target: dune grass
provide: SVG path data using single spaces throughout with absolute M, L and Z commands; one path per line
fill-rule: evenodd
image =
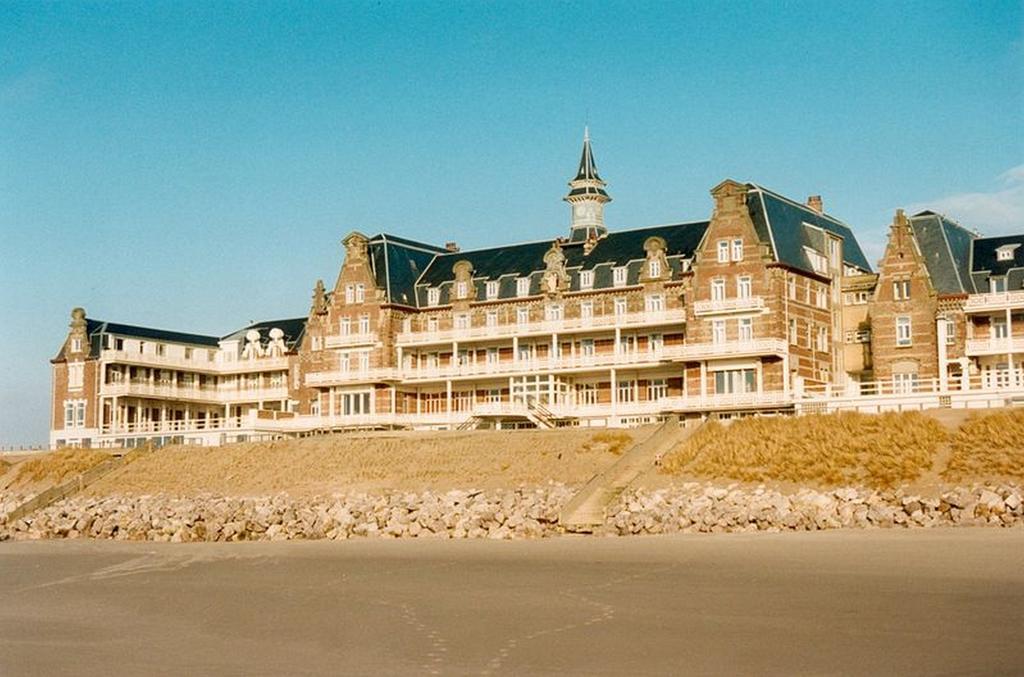
M 594 434 L 584 445 L 584 450 L 604 450 L 616 455 L 621 455 L 625 449 L 629 447 L 633 441 L 632 435 L 622 430 L 616 430 L 614 431 L 605 431 Z
M 87 449 L 62 449 L 24 461 L 19 465 L 15 482 L 21 484 L 44 482 L 60 483 L 109 459 L 108 455 L 98 451 Z
M 1024 479 L 1024 410 L 1012 409 L 986 414 L 975 414 L 963 423 L 952 439 L 950 459 L 942 478 L 952 481 L 1001 477 Z
M 913 480 L 930 468 L 935 451 L 947 438 L 947 433 L 938 421 L 917 412 L 872 414 L 847 413 L 805 416 L 797 419 L 786 417 L 749 418 L 727 425 L 711 422 L 663 460 L 663 473 L 756 482 L 767 481 L 809 482 L 833 486 L 850 484 L 889 487 Z

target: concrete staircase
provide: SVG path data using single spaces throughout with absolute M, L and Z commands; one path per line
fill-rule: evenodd
M 699 425 L 688 428 L 682 427 L 677 416 L 671 416 L 648 437 L 628 450 L 613 464 L 590 479 L 563 509 L 560 515 L 560 524 L 568 531 L 587 533 L 605 522 L 607 506 L 633 482 L 650 469 L 663 454 L 673 449 L 696 431 Z

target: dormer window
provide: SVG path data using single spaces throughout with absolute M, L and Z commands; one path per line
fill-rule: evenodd
M 82 342 L 81 338 L 73 338 L 71 344 L 71 351 L 76 353 L 82 351 Z
M 427 302 L 428 306 L 438 306 L 440 299 L 440 288 L 432 287 L 427 289 Z
M 497 299 L 499 294 L 499 281 L 488 281 L 486 284 L 486 298 L 490 300 Z
M 997 261 L 1010 261 L 1014 260 L 1015 250 L 1021 245 L 1017 244 L 1009 244 L 1001 246 L 996 249 L 996 257 Z
M 345 286 L 345 300 L 346 304 L 351 304 L 355 302 L 355 287 L 352 283 Z
M 1001 293 L 1007 291 L 1007 278 L 1003 275 L 998 277 L 990 277 L 989 281 L 990 293 Z
M 662 273 L 661 262 L 659 259 L 653 259 L 648 262 L 648 273 L 650 278 L 660 278 Z
M 893 298 L 898 301 L 903 300 L 909 300 L 911 292 L 910 281 L 905 279 L 903 280 L 898 280 L 893 282 Z
M 621 267 L 617 267 L 613 269 L 613 285 L 616 287 L 621 287 L 626 285 L 627 279 L 627 268 L 623 266 Z
M 527 277 L 523 277 L 516 280 L 516 286 L 517 296 L 524 297 L 529 295 L 530 287 L 530 279 Z
M 580 271 L 580 289 L 592 289 L 594 282 L 594 273 L 592 270 Z
M 456 283 L 456 294 L 457 298 L 462 299 L 466 298 L 468 295 L 468 283 L 465 281 L 460 281 Z
M 742 238 L 732 239 L 731 254 L 731 261 L 741 261 L 743 258 L 743 242 Z
M 363 303 L 365 300 L 365 285 L 361 283 L 357 283 L 355 287 L 355 303 Z

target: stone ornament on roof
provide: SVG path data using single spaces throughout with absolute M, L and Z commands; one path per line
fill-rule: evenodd
M 329 308 L 325 287 L 322 279 L 318 279 L 314 288 L 312 300 L 312 313 L 315 315 L 327 315 Z
M 551 295 L 557 294 L 568 288 L 569 278 L 565 264 L 566 258 L 562 250 L 560 241 L 556 240 L 545 254 L 543 260 L 545 264 L 545 271 L 542 280 L 542 288 L 545 293 Z
M 369 240 L 367 236 L 357 231 L 353 231 L 341 241 L 346 248 L 346 263 L 357 262 L 361 262 L 368 259 L 368 244 Z
M 665 280 L 671 278 L 671 269 L 667 257 L 667 244 L 664 238 L 657 236 L 653 236 L 646 239 L 643 246 L 646 256 L 646 261 L 640 276 L 641 281 L 648 281 Z M 651 275 L 652 267 L 658 271 L 656 275 Z M 656 262 L 656 266 L 652 266 L 652 262 Z

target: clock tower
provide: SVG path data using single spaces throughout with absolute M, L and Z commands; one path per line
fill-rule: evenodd
M 604 224 L 603 211 L 605 204 L 612 200 L 605 190 L 606 183 L 599 177 L 593 155 L 588 128 L 585 129 L 582 154 L 577 175 L 569 184 L 570 191 L 564 199 L 571 205 L 572 213 L 571 219 L 570 242 L 576 242 L 596 239 L 608 233 Z

